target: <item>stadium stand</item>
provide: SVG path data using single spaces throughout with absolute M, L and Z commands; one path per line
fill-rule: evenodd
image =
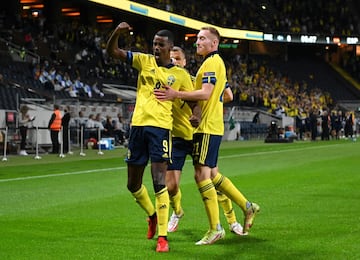
M 93 23 L 81 23 L 81 19 L 66 19 L 49 30 L 31 16 L 19 16 L 14 20 L 11 14 L 2 12 L 0 19 L 0 52 L 1 58 L 0 67 L 3 78 L 0 96 L 0 109 L 18 110 L 19 99 L 33 98 L 42 99 L 49 104 L 57 100 L 68 100 L 72 106 L 75 103 L 85 107 L 95 103 L 110 107 L 114 105 L 123 106 L 127 116 L 131 115 L 131 100 L 126 100 L 129 91 L 133 93 L 136 80 L 136 72 L 127 65 L 111 59 L 105 54 L 105 44 L 110 31 L 114 27 Z M 274 56 L 269 53 L 261 55 L 252 53 L 248 45 L 247 52 L 240 50 L 222 50 L 228 70 L 229 79 L 236 100 L 227 105 L 227 110 L 236 105 L 253 113 L 259 110 L 271 120 L 271 115 L 281 117 L 283 113 L 294 118 L 302 111 L 309 115 L 310 110 L 316 109 L 320 111 L 324 109 L 336 110 L 341 109 L 339 102 L 343 100 L 360 100 L 360 92 L 330 66 L 323 54 L 303 46 L 287 46 L 287 58 Z M 337 1 L 275 1 L 227 1 L 220 6 L 220 12 L 216 2 L 195 1 L 184 5 L 184 1 L 162 1 L 135 1 L 225 27 L 249 30 L 321 33 L 326 33 L 347 35 L 360 34 L 358 16 L 359 4 L 355 1 L 348 1 L 337 10 Z M 353 55 L 345 57 L 337 64 L 347 69 L 354 78 L 359 78 L 359 59 Z M 188 69 L 193 75 L 201 62 L 194 53 L 193 43 L 183 42 L 178 44 L 186 48 L 188 59 Z M 239 114 L 236 120 L 242 123 L 243 129 L 251 135 L 264 134 L 265 126 L 258 127 Z M 145 37 L 146 33 L 139 29 L 138 33 L 127 40 L 135 43 L 139 50 L 149 52 L 151 47 Z M 41 82 L 41 73 L 45 71 L 49 75 L 54 70 L 53 79 Z M 67 74 L 71 83 L 60 83 Z M 34 52 L 39 58 L 27 55 Z M 92 112 L 85 109 L 87 117 Z M 101 12 L 110 11 L 105 8 Z M 112 88 L 113 84 L 119 87 Z
M 289 1 L 249 0 L 234 0 L 222 2 L 220 6 L 217 1 L 205 1 L 201 0 L 184 3 L 184 1 L 174 0 L 169 0 L 165 1 L 161 0 L 156 1 L 136 0 L 137 2 L 179 14 L 188 17 L 204 21 L 208 23 L 225 27 L 270 32 L 318 33 L 328 33 L 340 35 L 356 35 L 360 34 L 359 19 L 359 1 L 345 1 L 345 3 L 335 0 L 322 0 L 318 1 L 306 0 Z

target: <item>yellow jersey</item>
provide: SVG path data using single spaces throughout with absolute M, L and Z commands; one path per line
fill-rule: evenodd
M 158 66 L 155 58 L 152 54 L 137 53 L 129 51 L 128 54 L 128 61 L 138 72 L 136 102 L 132 119 L 132 126 L 154 126 L 172 130 L 173 122 L 172 109 L 173 101 L 161 101 L 157 100 L 154 94 L 154 90 L 162 88 L 165 85 L 170 85 L 174 90 L 188 91 L 192 90 L 192 82 L 189 73 L 184 69 L 170 64 L 167 66 Z
M 208 100 L 200 101 L 198 102 L 201 108 L 202 112 L 202 116 L 200 124 L 195 130 L 195 133 L 203 133 L 215 135 L 224 135 L 223 108 L 223 99 L 224 91 L 227 85 L 226 68 L 224 63 L 218 52 L 212 52 L 206 56 L 204 60 L 197 73 L 195 81 L 195 89 L 201 89 L 203 83 L 210 83 L 214 85 L 212 93 Z
M 190 116 L 192 115 L 192 111 L 190 107 L 187 103 L 187 102 L 180 99 L 175 99 L 173 105 L 173 125 L 172 136 L 174 137 L 178 137 L 182 138 L 186 140 L 192 140 L 193 134 L 194 129 L 189 120 Z M 191 86 L 189 86 L 189 91 L 193 90 L 193 81 L 195 80 L 191 76 L 192 82 Z

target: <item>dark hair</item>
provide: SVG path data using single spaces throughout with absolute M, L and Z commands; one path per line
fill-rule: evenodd
M 174 44 L 174 35 L 171 31 L 164 29 L 165 30 L 161 30 L 156 33 L 157 36 L 163 37 L 167 37 L 169 42 L 172 44 Z
M 181 47 L 177 46 L 173 46 L 172 50 L 170 51 L 177 51 L 183 53 L 185 57 L 185 52 Z
M 29 107 L 25 105 L 20 108 L 20 112 L 24 114 L 28 112 L 29 108 Z

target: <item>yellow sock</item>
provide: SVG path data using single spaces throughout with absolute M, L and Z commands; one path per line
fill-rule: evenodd
M 159 191 L 160 192 L 155 193 L 155 202 L 157 215 L 158 221 L 158 236 L 167 236 L 168 221 L 169 211 L 169 196 L 167 188 L 166 187 Z
M 236 222 L 236 217 L 232 204 L 231 200 L 224 194 L 220 192 L 217 192 L 218 201 L 224 212 L 224 214 L 229 225 L 235 222 Z
M 182 194 L 180 188 L 177 193 L 173 196 L 170 196 L 170 204 L 173 209 L 173 211 L 176 213 L 174 214 L 180 215 L 182 212 L 181 202 Z
M 198 188 L 205 206 L 205 208 L 208 218 L 211 230 L 216 230 L 217 226 L 220 222 L 219 215 L 219 211 L 217 197 L 216 191 L 214 185 L 210 179 L 207 179 L 197 183 Z
M 223 176 L 219 171 L 215 177 L 214 177 L 213 181 L 215 188 L 223 193 L 230 199 L 239 206 L 240 206 L 244 213 L 245 212 L 246 212 L 248 201 L 244 196 L 234 185 L 228 178 L 224 176 Z
M 144 209 L 148 216 L 152 216 L 155 212 L 155 208 L 148 194 L 148 192 L 145 186 L 143 184 L 140 189 L 132 194 L 134 197 L 136 202 Z

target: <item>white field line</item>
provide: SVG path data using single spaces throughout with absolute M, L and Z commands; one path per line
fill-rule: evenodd
M 105 168 L 89 170 L 73 172 L 69 172 L 53 174 L 44 175 L 34 176 L 23 177 L 8 179 L 0 179 L 0 183 L 3 182 L 19 181 L 24 180 L 35 179 L 46 178 L 63 176 L 72 175 L 77 175 L 90 173 L 94 173 L 110 171 L 117 170 L 126 169 L 126 167 L 117 167 L 113 168 Z
M 89 170 L 73 172 L 68 172 L 53 174 L 44 175 L 32 176 L 15 178 L 7 179 L 0 179 L 0 183 L 2 183 L 16 181 L 28 180 L 46 178 L 57 177 L 61 176 L 76 175 L 92 173 L 96 173 L 103 172 L 119 170 L 124 170 L 128 167 L 123 167 L 104 168 Z M 290 149 L 280 150 L 268 151 L 253 153 L 241 154 L 237 154 L 225 156 L 220 156 L 219 159 L 236 158 L 240 157 L 244 157 L 258 155 L 272 154 L 277 153 L 306 150 L 322 148 L 327 148 L 330 146 L 328 145 L 324 146 L 318 146 L 310 147 L 295 149 Z M 192 162 L 192 160 L 186 160 L 186 162 Z M 334 146 L 338 145 L 339 144 L 335 144 Z

